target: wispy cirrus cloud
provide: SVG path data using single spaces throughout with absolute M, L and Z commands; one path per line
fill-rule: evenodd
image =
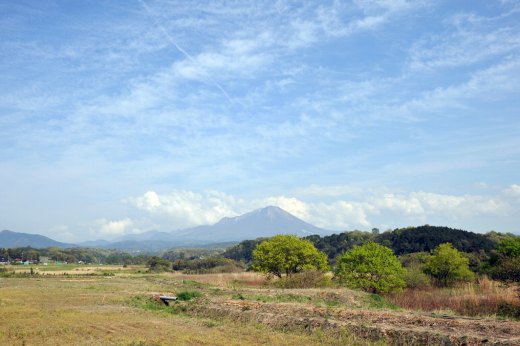
M 2 3 L 0 14 L 0 162 L 2 217 L 25 226 L 10 200 L 25 197 L 29 209 L 46 221 L 49 210 L 42 216 L 40 201 L 51 200 L 78 220 L 67 228 L 108 232 L 113 228 L 84 220 L 105 220 L 107 224 L 129 218 L 134 224 L 123 229 L 127 233 L 166 224 L 167 206 L 185 203 L 205 217 L 182 218 L 183 210 L 177 215 L 180 224 L 215 221 L 224 211 L 237 214 L 266 203 L 281 204 L 297 215 L 331 227 L 350 227 L 446 220 L 461 223 L 468 220 L 466 209 L 478 210 L 476 219 L 489 218 L 502 224 L 500 211 L 508 211 L 502 202 L 517 203 L 511 195 L 497 197 L 473 192 L 474 182 L 485 181 L 491 186 L 516 184 L 520 143 L 518 137 L 519 41 L 518 4 L 505 1 L 473 6 L 406 0 L 292 3 L 263 1 L 248 3 L 144 0 L 148 11 L 139 3 L 79 3 L 77 11 L 70 11 L 61 4 Z M 157 192 L 162 208 L 138 218 L 131 203 L 111 209 L 97 197 L 116 202 L 144 191 L 173 191 L 180 201 Z M 81 219 L 71 208 L 84 185 L 84 208 L 91 211 Z M 192 191 L 226 191 L 229 200 L 207 204 L 209 193 Z M 43 228 L 53 230 L 65 222 L 42 222 Z M 441 197 L 420 191 L 444 191 Z

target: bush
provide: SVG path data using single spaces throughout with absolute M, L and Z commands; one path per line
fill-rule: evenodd
M 511 318 L 520 319 L 520 305 L 507 302 L 503 301 L 498 304 L 498 314 L 502 316 L 511 317 Z
M 520 256 L 515 258 L 505 258 L 500 261 L 498 265 L 491 270 L 491 274 L 492 278 L 498 280 L 508 282 L 513 282 L 520 283 Z
M 171 271 L 172 265 L 169 261 L 165 259 L 160 257 L 154 256 L 149 259 L 147 263 L 149 268 L 150 273 L 151 272 L 158 272 Z
M 337 261 L 337 265 L 335 273 L 340 282 L 351 288 L 359 288 L 372 293 L 386 293 L 391 291 L 400 290 L 405 286 L 404 276 L 405 270 L 391 249 L 373 242 L 370 242 L 361 246 L 356 246 L 338 257 Z
M 183 301 L 188 301 L 194 298 L 201 297 L 202 295 L 203 294 L 198 291 L 181 291 L 183 292 L 179 292 L 177 295 L 178 300 Z
M 219 257 L 208 257 L 210 258 L 198 259 L 178 259 L 173 262 L 173 270 L 182 270 L 186 274 L 198 274 L 221 273 L 226 273 L 243 272 L 245 268 L 238 263 L 233 260 L 225 258 Z
M 328 275 L 316 270 L 310 270 L 295 274 L 290 277 L 285 277 L 273 282 L 273 285 L 278 288 L 317 288 L 330 287 L 331 283 L 331 279 Z
M 436 283 L 440 286 L 444 287 L 451 286 L 458 282 L 467 281 L 472 281 L 475 277 L 469 268 L 469 259 L 456 249 L 449 243 L 445 243 L 440 245 L 434 250 L 432 255 L 426 263 L 424 271 L 435 279 Z
M 288 277 L 296 273 L 311 269 L 326 272 L 329 268 L 326 255 L 322 252 L 318 251 L 310 241 L 301 239 L 294 235 L 278 235 L 259 244 L 253 252 L 253 270 L 268 274 L 274 275 L 280 278 L 284 275 Z
M 430 277 L 423 272 L 417 265 L 412 267 L 406 268 L 406 273 L 404 274 L 404 278 L 407 288 L 416 289 L 429 287 L 431 284 Z

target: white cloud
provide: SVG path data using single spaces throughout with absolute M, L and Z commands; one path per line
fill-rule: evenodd
M 416 43 L 410 51 L 410 64 L 412 69 L 433 69 L 443 67 L 455 67 L 473 64 L 492 57 L 508 55 L 520 51 L 520 39 L 518 35 L 518 26 L 504 21 L 504 16 L 494 17 L 481 17 L 471 13 L 455 15 L 448 23 L 450 30 L 442 35 L 430 36 Z M 510 11 L 506 17 L 514 13 Z M 494 26 L 489 25 L 496 21 Z
M 495 198 L 486 198 L 481 196 L 471 195 L 450 195 L 425 192 L 413 192 L 407 195 L 401 195 L 387 194 L 381 197 L 377 197 L 372 200 L 373 205 L 380 210 L 386 209 L 399 212 L 404 215 L 419 216 L 426 216 L 439 215 L 458 220 L 475 216 L 490 215 L 498 216 L 507 214 L 511 209 L 510 205 L 506 202 Z
M 516 196 L 520 196 L 520 185 L 518 184 L 512 184 L 505 190 L 504 191 L 507 195 Z
M 513 209 L 507 202 L 498 198 L 485 197 L 476 195 L 451 195 L 426 192 L 413 192 L 406 194 L 384 193 L 373 190 L 366 190 L 364 195 L 350 196 L 352 199 L 338 199 L 328 202 L 309 202 L 294 197 L 274 196 L 248 200 L 216 191 L 197 193 L 189 191 L 176 191 L 172 193 L 163 195 L 150 191 L 139 197 L 127 198 L 129 203 L 153 216 L 164 216 L 171 226 L 172 222 L 179 228 L 204 224 L 212 224 L 227 216 L 234 216 L 248 212 L 255 209 L 271 205 L 276 205 L 302 219 L 323 228 L 339 230 L 361 227 L 365 229 L 375 224 L 374 217 L 387 217 L 389 212 L 399 216 L 403 220 L 407 219 L 424 222 L 431 218 L 440 217 L 455 221 L 468 220 L 474 217 L 507 215 Z M 333 193 L 328 196 L 339 197 Z
M 408 197 L 400 196 L 392 194 L 385 194 L 385 195 L 375 198 L 372 202 L 375 207 L 379 210 L 383 209 L 387 209 L 400 212 L 406 215 L 420 215 L 424 214 L 424 210 L 422 206 L 420 201 L 415 197 L 410 196 Z
M 149 212 L 152 216 L 154 215 L 166 218 L 173 229 L 206 224 L 212 224 L 218 221 L 225 216 L 237 216 L 236 207 L 239 203 L 234 197 L 215 191 L 210 191 L 203 193 L 196 193 L 191 191 L 177 190 L 167 194 L 158 194 L 152 190 L 139 197 L 129 197 L 125 201 L 139 209 Z
M 90 233 L 92 236 L 113 238 L 112 237 L 124 235 L 130 233 L 138 233 L 133 229 L 134 223 L 131 219 L 127 218 L 119 220 L 108 220 L 104 218 L 95 221 L 93 227 L 92 225 L 90 229 Z
M 368 219 L 367 212 L 374 212 L 374 207 L 366 203 L 362 203 L 345 201 L 337 201 L 332 203 L 318 203 L 309 205 L 310 214 L 308 220 L 308 221 L 324 228 L 330 229 L 343 230 L 359 227 L 366 228 L 372 224 Z

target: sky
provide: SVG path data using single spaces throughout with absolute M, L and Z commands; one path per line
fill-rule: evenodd
M 477 232 L 495 231 L 520 233 L 520 1 L 467 0 L 246 1 L 172 1 L 166 0 L 76 1 L 0 0 L 0 229 L 41 234 L 63 241 L 110 239 L 151 230 L 169 231 L 202 224 L 211 224 L 226 216 L 233 216 L 274 204 L 317 226 L 332 230 L 382 230 L 425 224 L 454 227 Z

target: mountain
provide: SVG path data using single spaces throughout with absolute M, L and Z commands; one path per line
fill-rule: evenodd
M 168 248 L 180 246 L 203 246 L 219 242 L 234 242 L 261 237 L 268 237 L 278 234 L 295 234 L 301 236 L 306 236 L 314 234 L 324 235 L 332 232 L 312 225 L 275 206 L 270 206 L 235 217 L 225 217 L 213 225 L 205 225 L 169 232 L 151 231 L 139 234 L 127 235 L 110 244 L 103 245 L 102 247 L 132 250 L 140 249 L 151 249 Z
M 76 245 L 61 243 L 40 235 L 4 231 L 0 233 L 0 247 L 16 247 L 29 246 L 37 248 L 54 246 L 59 247 L 94 247 L 132 251 L 159 251 L 174 247 L 202 247 L 212 244 L 226 242 L 237 242 L 248 239 L 255 239 L 259 237 L 270 237 L 276 234 L 295 234 L 302 237 L 314 234 L 325 235 L 332 232 L 314 226 L 298 218 L 278 207 L 270 206 L 235 217 L 225 217 L 215 224 L 199 226 L 170 232 L 151 231 L 138 234 L 127 235 L 111 241 L 101 240 L 87 241 Z
M 222 242 L 227 241 L 239 241 L 247 239 L 254 239 L 260 237 L 270 237 L 277 234 L 295 234 L 299 236 L 307 236 L 313 234 L 330 234 L 331 232 L 312 225 L 294 216 L 281 208 L 273 206 L 263 208 L 235 217 L 226 217 L 222 219 L 214 225 L 199 226 L 187 229 L 181 231 L 173 232 L 179 239 L 185 239 L 214 242 L 218 241 Z
M 98 239 L 98 240 L 89 241 L 85 241 L 80 243 L 77 243 L 78 246 L 83 247 L 96 248 L 100 247 L 104 247 L 108 245 L 112 244 L 112 242 L 107 240 L 102 239 Z
M 44 236 L 36 234 L 21 233 L 4 230 L 0 232 L 0 247 L 10 248 L 17 247 L 26 247 L 41 248 L 52 247 L 67 248 L 74 247 L 76 245 L 59 242 Z

